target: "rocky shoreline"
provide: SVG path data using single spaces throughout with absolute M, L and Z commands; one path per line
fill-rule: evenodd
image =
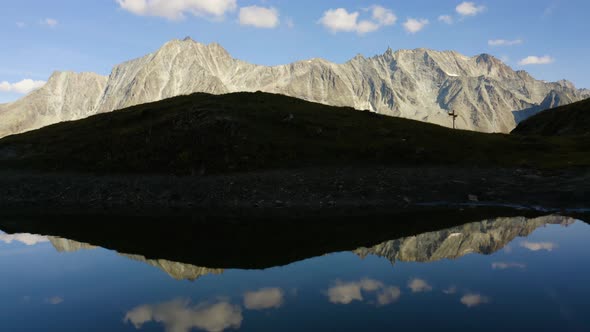
M 109 175 L 22 172 L 6 171 L 0 172 L 0 208 L 5 212 L 49 214 L 69 213 L 73 214 L 154 215 L 190 214 L 195 211 L 221 216 L 266 215 L 286 216 L 371 214 L 444 205 L 455 206 L 479 205 L 530 208 L 545 208 L 552 212 L 587 209 L 590 195 L 590 170 L 584 169 L 555 170 L 462 168 L 442 167 L 403 168 L 381 167 L 334 167 L 270 171 L 210 176 Z

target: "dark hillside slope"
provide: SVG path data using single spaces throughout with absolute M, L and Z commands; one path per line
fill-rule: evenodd
M 80 171 L 102 173 L 155 173 L 202 174 L 302 167 L 368 165 L 428 166 L 432 165 L 493 166 L 517 167 L 527 165 L 544 167 L 581 166 L 590 165 L 589 140 L 546 139 L 455 130 L 421 122 L 313 103 L 285 96 L 263 93 L 238 93 L 223 95 L 213 95 L 198 93 L 93 116 L 82 120 L 62 123 L 0 140 L 0 169 L 27 169 L 47 171 Z
M 582 101 L 548 110 L 543 111 L 528 119 L 522 122 L 513 130 L 512 134 L 525 135 L 558 136 L 590 136 L 590 98 Z

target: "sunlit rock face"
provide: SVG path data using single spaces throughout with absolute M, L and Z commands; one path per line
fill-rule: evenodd
M 347 106 L 379 113 L 450 126 L 449 111 L 456 111 L 458 128 L 486 132 L 510 132 L 518 122 L 544 109 L 577 101 L 590 96 L 589 90 L 577 90 L 571 82 L 565 81 L 551 83 L 535 80 L 525 71 L 515 71 L 494 57 L 486 54 L 470 57 L 451 51 L 440 52 L 426 49 L 387 51 L 383 54 L 368 58 L 358 56 L 343 64 L 335 64 L 322 59 L 312 59 L 285 65 L 269 67 L 256 65 L 235 59 L 218 44 L 203 45 L 190 39 L 170 41 L 154 53 L 117 65 L 108 78 L 96 74 L 55 73 L 44 87 L 13 103 L 0 105 L 0 137 L 31 130 L 54 123 L 77 119 L 130 106 L 196 92 L 218 94 L 243 91 L 261 91 L 281 94 L 336 106 Z
M 0 105 L 0 137 L 29 131 L 60 122 L 80 119 L 95 114 L 99 102 L 106 88 L 107 78 L 97 74 L 91 73 L 55 72 L 44 86 L 15 102 Z
M 491 254 L 503 248 L 517 237 L 526 237 L 538 228 L 548 224 L 560 224 L 566 226 L 575 223 L 574 219 L 566 217 L 549 216 L 532 219 L 527 219 L 523 217 L 513 218 L 501 218 L 472 223 L 447 229 L 440 231 L 425 233 L 418 235 L 385 242 L 370 248 L 360 248 L 354 251 L 360 256 L 375 255 L 386 258 L 393 264 L 397 261 L 408 262 L 429 262 L 444 259 L 455 259 L 470 253 Z

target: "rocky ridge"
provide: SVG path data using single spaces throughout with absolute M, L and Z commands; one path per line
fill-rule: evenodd
M 321 59 L 313 59 L 272 67 L 251 64 L 234 58 L 218 44 L 205 45 L 189 39 L 171 41 L 155 52 L 116 66 L 108 78 L 96 74 L 61 72 L 54 73 L 45 86 L 13 103 L 0 105 L 0 137 L 35 129 L 57 122 L 73 120 L 134 105 L 161 100 L 170 97 L 198 92 L 217 94 L 242 91 L 261 91 L 281 94 L 335 106 L 347 106 L 379 113 L 450 126 L 449 112 L 454 111 L 459 115 L 457 122 L 459 128 L 485 132 L 509 132 L 521 121 L 545 109 L 577 101 L 590 96 L 590 90 L 579 90 L 570 82 L 564 80 L 551 83 L 536 80 L 524 71 L 515 71 L 495 57 L 485 54 L 469 57 L 453 51 L 438 51 L 423 49 L 393 51 L 389 49 L 383 54 L 368 58 L 359 55 L 344 64 L 337 64 Z

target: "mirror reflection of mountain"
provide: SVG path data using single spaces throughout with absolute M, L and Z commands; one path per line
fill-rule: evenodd
M 363 258 L 369 255 L 374 255 L 388 259 L 393 265 L 396 261 L 407 262 L 430 262 L 445 259 L 455 259 L 471 253 L 475 253 L 487 255 L 502 249 L 517 237 L 526 237 L 538 228 L 550 224 L 559 224 L 567 227 L 575 222 L 573 218 L 557 216 L 547 216 L 529 219 L 523 217 L 507 218 L 498 218 L 467 224 L 446 229 L 388 241 L 369 248 L 360 248 L 354 251 L 358 255 Z
M 47 238 L 52 245 L 56 250 L 56 251 L 66 253 L 70 252 L 74 252 L 82 250 L 89 250 L 96 249 L 99 247 L 89 244 L 75 241 L 63 238 L 52 236 L 47 236 Z
M 385 258 L 393 263 L 397 261 L 414 262 L 430 262 L 445 259 L 456 259 L 470 253 L 491 254 L 501 249 L 518 237 L 526 237 L 538 228 L 551 224 L 558 224 L 567 226 L 575 222 L 574 218 L 557 216 L 547 216 L 534 218 L 517 217 L 488 219 L 480 222 L 474 222 L 430 232 L 425 232 L 384 242 L 371 247 L 362 247 L 352 251 L 363 258 L 370 254 Z M 203 267 L 166 259 L 148 258 L 141 251 L 133 254 L 119 253 L 123 257 L 148 264 L 163 271 L 171 277 L 178 280 L 195 280 L 205 275 L 216 275 L 224 273 L 224 269 Z M 40 243 L 49 241 L 58 252 L 72 252 L 99 248 L 99 246 L 55 236 L 44 236 L 29 234 L 16 234 L 12 235 L 3 234 L 0 240 L 7 243 L 18 241 L 31 246 L 31 238 L 35 239 L 34 243 Z M 274 248 L 278 251 L 287 250 L 283 248 Z M 251 262 L 243 262 L 247 267 Z M 261 252 L 259 256 L 264 256 L 265 252 Z M 305 258 L 318 256 L 311 255 Z M 244 260 L 250 259 L 244 256 Z M 328 251 L 323 254 L 332 252 Z
M 220 269 L 201 267 L 183 263 L 170 261 L 162 259 L 148 259 L 141 255 L 121 254 L 121 256 L 148 264 L 165 272 L 171 277 L 177 280 L 189 280 L 193 281 L 205 275 L 218 275 L 223 273 L 225 269 Z
M 223 273 L 224 269 L 213 269 L 195 266 L 194 265 L 160 259 L 148 259 L 143 256 L 130 254 L 118 253 L 123 257 L 151 265 L 163 271 L 176 280 L 189 280 L 193 281 L 204 275 L 213 274 L 219 274 Z M 88 250 L 97 249 L 98 247 L 93 245 L 63 238 L 48 236 L 47 238 L 55 249 L 59 252 L 74 252 L 82 250 Z

